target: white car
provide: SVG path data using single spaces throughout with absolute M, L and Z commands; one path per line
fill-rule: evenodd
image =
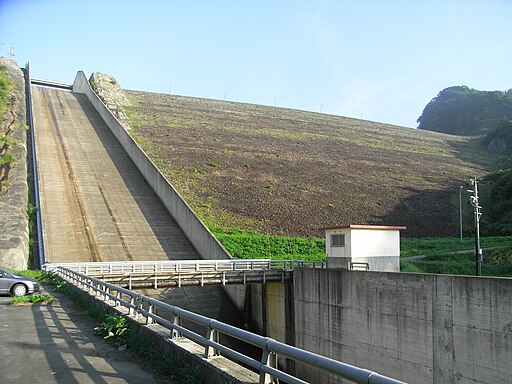
M 27 294 L 31 294 L 39 291 L 39 283 L 34 279 L 28 277 L 20 276 L 6 270 L 0 269 L 0 295 L 4 295 L 23 296 Z

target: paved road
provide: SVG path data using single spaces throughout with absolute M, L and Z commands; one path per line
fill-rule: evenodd
M 67 297 L 56 294 L 56 300 L 47 305 L 10 306 L 11 297 L 0 296 L 0 380 L 1 384 L 36 383 L 67 383 L 72 384 L 95 383 L 153 383 L 164 382 L 163 378 L 153 375 L 142 367 L 129 351 L 118 351 L 94 334 L 93 328 L 96 324 L 88 317 L 82 315 L 82 310 Z M 165 382 L 170 382 L 168 377 Z
M 200 258 L 175 221 L 146 182 L 110 131 L 84 95 L 61 90 L 32 86 L 35 130 L 41 190 L 41 203 L 43 210 L 43 229 L 48 260 L 54 262 L 144 260 L 189 259 Z

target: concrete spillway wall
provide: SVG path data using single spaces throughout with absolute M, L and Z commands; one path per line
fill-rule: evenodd
M 314 352 L 411 383 L 488 383 L 503 384 L 512 382 L 512 279 L 396 273 L 364 272 L 333 270 L 301 269 L 294 272 L 294 330 L 296 346 Z M 327 376 L 314 367 L 297 364 L 295 373 L 311 382 L 326 383 L 340 383 L 340 379 Z
M 176 221 L 203 259 L 225 259 L 231 257 L 227 251 L 200 220 L 195 213 L 153 163 L 145 153 L 91 88 L 87 78 L 83 71 L 78 71 L 72 87 L 73 92 L 84 93 L 138 169 L 160 199 L 166 208 Z M 230 286 L 225 289 L 239 309 L 243 309 L 245 298 L 245 287 Z

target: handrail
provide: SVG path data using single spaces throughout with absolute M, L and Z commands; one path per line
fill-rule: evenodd
M 72 84 L 70 84 L 59 82 L 48 80 L 32 78 L 30 83 L 35 85 L 39 85 L 44 86 L 56 88 L 70 90 L 72 89 Z
M 42 229 L 43 223 L 40 200 L 39 181 L 37 163 L 37 157 L 35 139 L 35 129 L 33 120 L 31 87 L 30 66 L 27 62 L 25 69 L 26 104 L 28 125 L 30 129 L 30 135 L 32 155 L 32 167 L 34 187 L 34 194 L 36 209 L 36 229 L 38 241 L 39 266 L 42 270 L 45 260 L 45 251 L 43 233 Z
M 171 272 L 178 273 L 182 272 L 221 271 L 273 270 L 290 271 L 298 267 L 325 268 L 325 262 L 321 261 L 287 260 L 255 259 L 230 259 L 204 260 L 176 260 L 154 261 L 100 262 L 78 263 L 48 263 L 44 265 L 44 269 L 50 271 L 59 266 L 81 273 L 96 275 L 97 274 L 146 273 L 158 273 Z
M 373 384 L 398 384 L 402 382 L 377 373 L 306 351 L 283 343 L 218 321 L 129 290 L 63 267 L 57 267 L 52 270 L 69 282 L 96 295 L 102 297 L 104 301 L 114 301 L 116 306 L 122 306 L 128 309 L 128 313 L 137 319 L 139 315 L 145 316 L 146 324 L 157 323 L 170 331 L 171 338 L 183 336 L 199 344 L 205 348 L 204 355 L 206 359 L 212 356 L 222 354 L 231 360 L 244 364 L 258 371 L 260 375 L 259 384 L 271 383 L 272 378 L 283 380 L 291 384 L 307 383 L 277 368 L 277 356 L 312 365 L 342 378 L 350 380 L 356 383 Z M 253 345 L 261 349 L 262 355 L 261 360 L 254 359 L 230 348 L 219 341 L 220 333 Z M 203 327 L 205 331 L 205 335 L 193 331 L 182 325 L 182 318 Z M 172 321 L 157 315 L 157 309 L 168 313 L 171 317 Z

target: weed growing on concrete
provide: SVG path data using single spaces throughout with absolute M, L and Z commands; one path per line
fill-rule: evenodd
M 9 98 L 9 91 L 11 87 L 7 74 L 7 70 L 5 66 L 0 66 L 0 116 L 1 118 L 7 109 Z
M 129 336 L 128 345 L 136 350 L 148 363 L 151 368 L 159 374 L 172 376 L 175 379 L 176 383 L 185 384 L 196 384 L 203 383 L 204 379 L 201 375 L 198 368 L 182 362 L 173 355 L 169 353 L 163 353 L 159 350 L 149 341 L 142 335 L 140 331 L 134 330 Z
M 40 303 L 45 304 L 51 303 L 54 299 L 51 295 L 43 294 L 34 294 L 32 295 L 28 295 L 17 297 L 13 297 L 12 300 L 12 305 L 32 304 Z
M 105 318 L 100 325 L 94 328 L 95 332 L 113 345 L 117 347 L 127 344 L 127 334 L 129 330 L 128 326 L 127 321 L 123 316 L 119 315 L 114 315 L 108 314 Z

